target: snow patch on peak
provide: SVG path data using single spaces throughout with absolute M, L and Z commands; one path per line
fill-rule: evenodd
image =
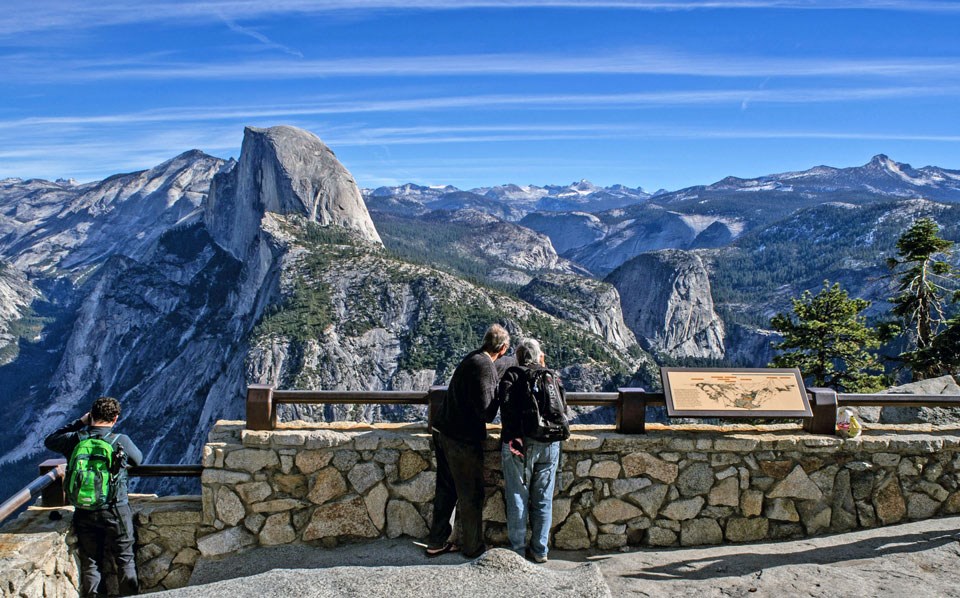
M 838 172 L 838 169 L 830 166 L 820 165 L 805 171 L 789 172 L 777 175 L 777 178 L 782 181 L 813 176 L 825 176 L 832 175 Z

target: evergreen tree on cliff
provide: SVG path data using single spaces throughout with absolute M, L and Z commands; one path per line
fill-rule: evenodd
M 883 387 L 882 373 L 883 369 L 871 351 L 880 347 L 877 333 L 866 325 L 865 317 L 860 315 L 870 304 L 868 300 L 850 298 L 838 283 L 831 285 L 825 280 L 823 288 L 815 295 L 806 290 L 799 299 L 793 299 L 793 314 L 779 313 L 771 319 L 771 326 L 783 336 L 783 342 L 773 344 L 774 349 L 781 352 L 771 362 L 771 367 L 798 368 L 806 380 L 812 380 L 813 386 L 828 387 L 847 392 L 869 392 Z
M 944 349 L 943 345 L 949 338 L 942 339 L 934 345 L 941 328 L 945 325 L 944 298 L 948 292 L 949 276 L 955 273 L 953 267 L 944 259 L 952 248 L 954 242 L 939 238 L 939 228 L 936 222 L 929 218 L 920 218 L 897 240 L 898 257 L 888 259 L 888 266 L 899 274 L 897 290 L 898 294 L 891 299 L 893 315 L 897 318 L 909 349 L 900 355 L 900 359 L 911 368 L 915 380 L 938 376 L 946 368 L 941 358 Z

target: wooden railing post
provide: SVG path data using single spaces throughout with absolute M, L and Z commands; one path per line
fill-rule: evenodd
M 441 404 L 446 395 L 448 388 L 445 386 L 431 386 L 427 396 L 428 408 L 428 428 L 432 433 L 433 423 L 438 415 Z
M 247 392 L 246 405 L 246 426 L 248 430 L 275 430 L 277 423 L 277 411 L 273 399 L 274 386 L 270 385 L 250 385 Z
M 58 507 L 66 505 L 66 499 L 63 484 L 63 480 L 65 473 L 66 459 L 62 458 L 44 460 L 39 466 L 39 473 L 41 476 L 52 470 L 56 469 L 58 473 L 57 479 L 44 488 L 41 495 L 41 505 L 45 507 Z
M 616 413 L 616 429 L 618 433 L 629 434 L 645 434 L 646 401 L 646 393 L 643 388 L 619 388 Z
M 838 400 L 837 392 L 830 388 L 808 387 L 806 390 L 810 398 L 813 417 L 805 419 L 803 425 L 804 430 L 810 433 L 817 434 L 834 435 L 836 431 Z

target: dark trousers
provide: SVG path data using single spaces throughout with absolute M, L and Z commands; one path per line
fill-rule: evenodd
M 132 513 L 129 505 L 116 505 L 105 509 L 90 511 L 76 509 L 73 518 L 73 526 L 78 541 L 81 575 L 81 596 L 107 595 L 106 584 L 100 585 L 107 556 L 114 556 L 118 579 L 118 589 L 121 595 L 129 595 L 139 593 L 134 550 L 134 531 Z
M 441 548 L 451 535 L 450 520 L 454 507 L 457 507 L 462 532 L 461 547 L 463 554 L 468 557 L 477 556 L 485 550 L 482 528 L 482 512 L 484 496 L 483 467 L 483 451 L 480 443 L 462 443 L 434 430 L 433 436 L 437 461 L 437 474 L 432 523 L 428 540 L 428 548 Z

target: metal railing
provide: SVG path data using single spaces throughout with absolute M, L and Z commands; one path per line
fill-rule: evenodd
M 39 465 L 41 475 L 0 505 L 0 524 L 38 496 L 41 496 L 41 505 L 45 507 L 54 507 L 66 505 L 66 501 L 62 484 L 66 466 L 66 458 L 48 459 Z M 146 464 L 128 469 L 128 475 L 132 477 L 201 477 L 203 469 L 202 465 L 180 464 Z
M 428 391 L 326 391 L 278 390 L 269 385 L 250 385 L 248 389 L 246 403 L 246 428 L 250 430 L 276 430 L 278 425 L 277 406 L 283 404 L 359 404 L 428 405 L 428 426 L 432 423 L 437 409 L 448 391 L 446 386 L 434 386 Z M 960 395 L 915 395 L 838 393 L 831 388 L 806 388 L 814 417 L 803 420 L 804 430 L 817 434 L 835 434 L 838 407 L 850 406 L 907 407 L 960 407 Z M 616 411 L 616 431 L 625 434 L 645 434 L 646 406 L 666 405 L 664 393 L 650 393 L 638 388 L 621 388 L 616 392 L 571 392 L 566 395 L 568 404 L 572 406 L 611 406 Z
M 867 394 L 839 393 L 829 388 L 810 387 L 806 389 L 814 416 L 804 420 L 804 430 L 816 434 L 835 434 L 837 422 L 838 408 L 843 407 L 960 407 L 960 395 L 924 395 L 902 394 Z
M 435 414 L 447 391 L 447 386 L 435 386 L 426 391 L 325 391 L 279 390 L 270 385 L 252 385 L 248 387 L 246 402 L 246 429 L 251 430 L 276 430 L 278 425 L 277 406 L 283 404 L 310 404 L 317 405 L 340 404 L 428 405 L 428 425 L 432 424 Z M 621 388 L 616 392 L 571 392 L 566 394 L 567 402 L 570 406 L 609 406 L 616 410 L 617 432 L 631 434 L 644 433 L 646 405 L 665 405 L 664 393 L 649 393 L 639 388 Z

